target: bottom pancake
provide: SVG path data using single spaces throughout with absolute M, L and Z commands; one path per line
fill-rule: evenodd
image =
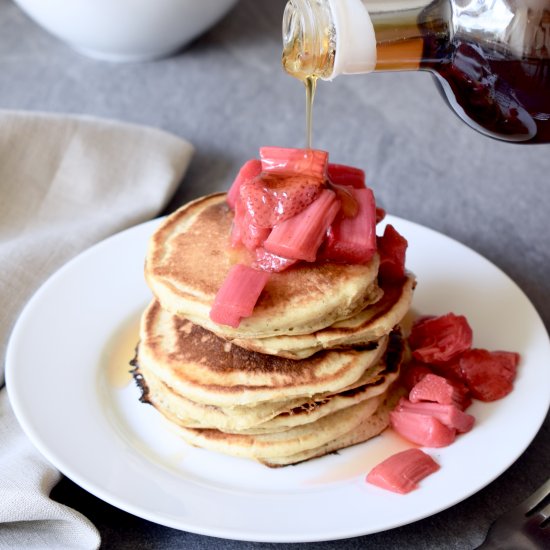
M 389 396 L 380 404 L 375 412 L 358 426 L 349 432 L 344 434 L 339 437 L 320 446 L 291 455 L 280 457 L 260 458 L 259 461 L 269 467 L 279 467 L 298 463 L 315 458 L 318 458 L 342 449 L 365 442 L 375 437 L 384 431 L 389 426 L 389 414 L 395 404 L 397 394 L 393 394 Z
M 370 378 L 361 385 L 315 400 L 305 401 L 300 405 L 278 414 L 270 419 L 250 428 L 238 431 L 232 427 L 239 423 L 232 422 L 229 430 L 201 427 L 200 418 L 193 419 L 177 413 L 171 401 L 179 397 L 168 392 L 159 380 L 144 371 L 136 364 L 134 375 L 143 392 L 142 400 L 151 404 L 168 420 L 186 442 L 192 445 L 217 452 L 256 460 L 271 467 L 293 464 L 326 454 L 367 440 L 377 435 L 386 428 L 389 422 L 389 412 L 396 400 L 395 382 L 403 356 L 403 344 L 399 333 L 392 333 L 387 352 L 381 362 L 383 376 L 374 381 Z M 218 411 L 222 415 L 231 415 L 236 413 L 230 409 Z
M 389 425 L 389 412 L 393 406 L 392 394 L 388 393 L 384 396 L 375 397 L 322 418 L 314 422 L 288 430 L 271 434 L 229 434 L 216 430 L 187 428 L 176 426 L 177 433 L 190 444 L 201 448 L 234 456 L 253 459 L 271 467 L 295 464 L 315 457 L 319 457 L 343 448 L 366 441 L 382 432 Z

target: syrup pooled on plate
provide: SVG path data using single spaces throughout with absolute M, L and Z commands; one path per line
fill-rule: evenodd
M 130 361 L 134 358 L 139 337 L 140 314 L 135 314 L 128 318 L 119 328 L 107 345 L 104 354 L 105 359 L 107 366 L 106 370 L 108 383 L 111 387 L 119 389 L 126 387 L 132 380 Z

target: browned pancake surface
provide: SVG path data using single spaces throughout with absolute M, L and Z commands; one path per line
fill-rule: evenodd
M 172 375 L 217 391 L 237 393 L 246 388 L 269 388 L 287 385 L 292 388 L 299 386 L 315 386 L 321 381 L 330 387 L 332 380 L 340 378 L 345 370 L 352 367 L 354 358 L 371 350 L 374 358 L 378 343 L 374 343 L 368 348 L 348 350 L 344 352 L 322 351 L 305 360 L 295 360 L 253 352 L 232 344 L 201 327 L 164 311 L 156 300 L 151 304 L 142 320 L 142 341 L 140 347 L 140 353 L 147 347 L 147 355 L 154 359 L 155 365 L 171 371 Z M 344 358 L 336 369 L 324 368 L 332 357 Z M 167 330 L 160 320 L 161 316 L 170 325 Z
M 217 329 L 207 315 L 216 295 L 232 265 L 239 262 L 251 263 L 249 252 L 233 249 L 229 243 L 233 213 L 225 202 L 225 193 L 199 199 L 183 207 L 169 217 L 151 237 L 145 269 L 146 278 L 152 291 L 165 308 L 176 314 L 186 317 L 210 330 Z M 221 325 L 217 326 L 224 337 L 247 336 L 251 337 L 290 333 L 305 333 L 327 326 L 364 308 L 366 304 L 379 299 L 381 295 L 376 282 L 379 257 L 375 256 L 368 264 L 300 263 L 281 273 L 272 274 L 256 305 L 252 316 L 242 320 L 240 327 L 235 330 Z

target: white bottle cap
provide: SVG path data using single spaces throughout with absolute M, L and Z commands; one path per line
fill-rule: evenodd
M 332 12 L 336 35 L 336 48 L 333 73 L 325 80 L 330 80 L 341 74 L 352 74 L 367 73 L 374 70 L 376 63 L 376 40 L 373 26 L 365 5 L 359 0 L 328 0 Z

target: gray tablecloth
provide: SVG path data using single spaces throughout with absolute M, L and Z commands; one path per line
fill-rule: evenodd
M 172 201 L 171 209 L 196 196 L 227 188 L 240 165 L 256 153 L 260 145 L 304 146 L 304 88 L 280 69 L 282 0 L 262 1 L 244 0 L 218 25 L 180 53 L 165 60 L 136 64 L 112 64 L 86 59 L 43 31 L 7 0 L 0 0 L 0 108 L 88 114 L 159 127 L 190 140 L 197 151 L 184 183 Z M 448 109 L 428 73 L 384 74 L 342 78 L 319 86 L 315 104 L 314 146 L 329 150 L 333 161 L 363 166 L 380 202 L 389 212 L 443 232 L 484 255 L 513 278 L 533 302 L 548 328 L 550 324 L 550 170 L 550 146 L 515 146 L 487 139 L 470 130 Z M 499 478 L 477 494 L 447 510 L 412 525 L 356 539 L 310 544 L 316 548 L 360 549 L 376 548 L 469 549 L 479 544 L 492 520 L 534 490 L 550 473 L 550 423 L 548 419 L 528 450 Z M 85 514 L 100 530 L 105 548 L 219 549 L 271 548 L 277 545 L 214 539 L 155 525 L 114 508 L 65 479 L 54 490 L 53 497 Z M 309 545 L 285 544 L 284 548 L 301 548 Z

